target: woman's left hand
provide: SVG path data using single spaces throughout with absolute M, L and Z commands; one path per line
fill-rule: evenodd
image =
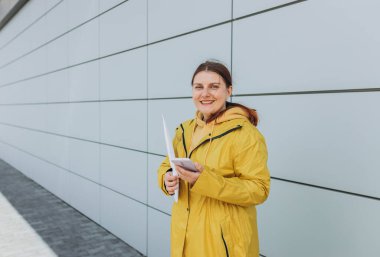
M 188 182 L 191 186 L 195 183 L 202 172 L 203 171 L 203 167 L 201 164 L 197 163 L 195 163 L 195 167 L 196 167 L 198 171 L 197 172 L 191 171 L 177 165 L 175 166 L 179 176 L 182 180 L 188 181 Z

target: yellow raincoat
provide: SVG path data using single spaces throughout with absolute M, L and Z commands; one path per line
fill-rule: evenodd
M 204 166 L 204 170 L 191 188 L 186 181 L 180 180 L 178 202 L 173 204 L 171 226 L 171 257 L 218 257 L 222 256 L 235 257 L 259 257 L 259 247 L 255 206 L 265 201 L 268 197 L 270 185 L 270 177 L 267 165 L 267 152 L 265 140 L 256 127 L 250 123 L 245 112 L 240 107 L 235 107 L 228 110 L 212 124 L 205 124 L 203 128 L 198 113 L 196 118 L 183 123 L 177 128 L 173 143 L 174 150 L 177 157 L 188 157 Z M 164 193 L 168 195 L 164 183 L 165 173 L 171 169 L 167 156 L 158 169 L 158 183 Z M 198 143 L 191 142 L 195 134 L 198 138 Z M 203 138 L 199 138 L 199 134 L 203 134 Z

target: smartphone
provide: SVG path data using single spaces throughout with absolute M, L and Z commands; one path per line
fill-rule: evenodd
M 187 158 L 174 158 L 170 161 L 176 165 L 177 165 L 186 169 L 194 172 L 198 172 L 198 170 L 196 168 L 194 163 L 191 159 Z

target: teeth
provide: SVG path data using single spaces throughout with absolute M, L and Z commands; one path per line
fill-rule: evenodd
M 214 102 L 212 101 L 201 101 L 202 104 L 208 104 Z

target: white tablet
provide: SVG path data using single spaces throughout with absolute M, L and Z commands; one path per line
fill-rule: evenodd
M 176 165 L 177 165 L 186 169 L 194 172 L 198 172 L 198 170 L 196 168 L 194 163 L 191 159 L 187 158 L 173 158 L 171 161 Z

